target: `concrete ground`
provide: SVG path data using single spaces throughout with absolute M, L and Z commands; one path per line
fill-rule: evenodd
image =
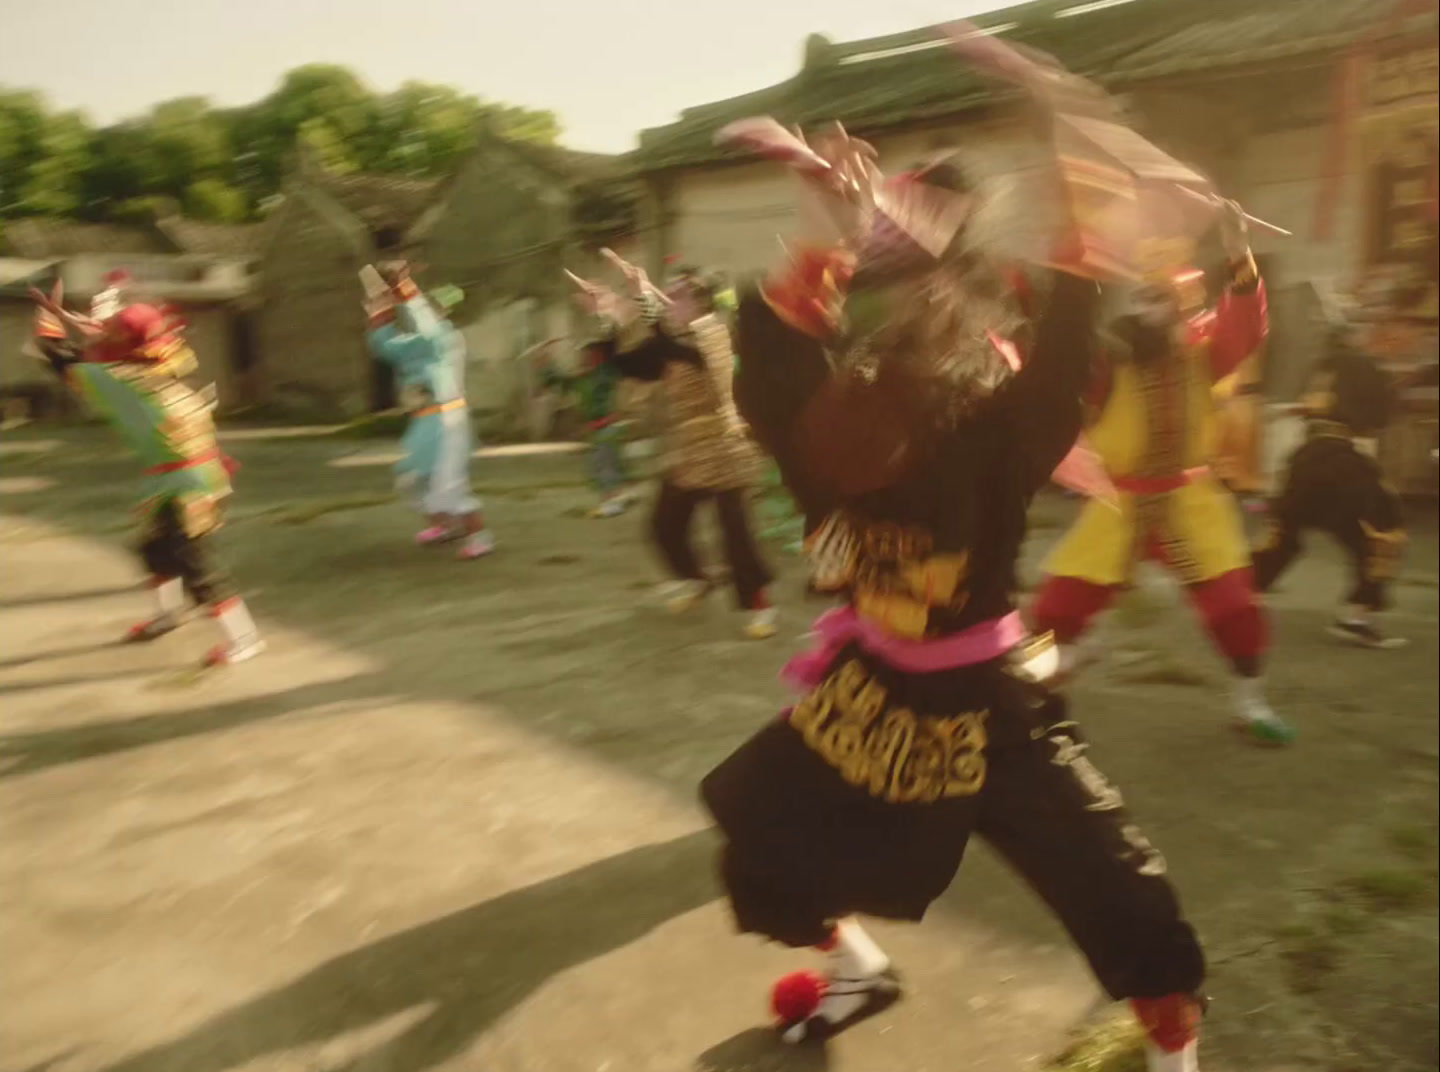
M 496 1072 L 930 1072 L 1041 1069 L 1096 1010 L 1099 996 L 1059 929 L 980 844 L 924 925 L 874 927 L 907 977 L 909 999 L 819 1051 L 781 1049 L 764 1027 L 768 982 L 808 958 L 733 936 L 712 875 L 713 840 L 694 798 L 699 777 L 785 702 L 776 673 L 817 609 L 800 598 L 800 565 L 774 548 L 786 630 L 772 643 L 745 642 L 720 601 L 691 619 L 671 620 L 643 603 L 658 574 L 640 538 L 639 517 L 590 522 L 573 455 L 510 453 L 475 464 L 502 550 L 471 565 L 411 546 L 415 518 L 388 497 L 383 444 L 252 435 L 229 443 L 245 466 L 222 547 L 270 638 L 271 652 L 255 663 L 203 676 L 188 669 L 214 639 L 203 621 L 144 649 L 110 643 L 147 609 L 123 541 L 134 468 L 100 429 L 16 432 L 0 440 L 0 1072 L 408 1072 L 432 1069 Z M 1435 523 L 1419 517 L 1391 625 L 1414 640 L 1406 650 L 1373 654 L 1334 646 L 1322 630 L 1344 575 L 1337 552 L 1319 542 L 1274 598 L 1273 698 L 1303 732 L 1290 751 L 1256 751 L 1225 732 L 1224 676 L 1181 606 L 1147 589 L 1118 609 L 1106 627 L 1112 656 L 1075 690 L 1096 761 L 1120 786 L 1171 870 L 1213 960 L 1207 1069 L 1265 1072 L 1436 1068 L 1437 589 Z M 1057 497 L 1037 504 L 1029 569 L 1074 508 Z

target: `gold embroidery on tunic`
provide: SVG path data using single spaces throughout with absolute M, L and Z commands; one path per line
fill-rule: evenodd
M 985 782 L 988 709 L 942 717 L 920 717 L 907 708 L 888 706 L 886 690 L 854 659 L 842 665 L 792 710 L 789 721 L 808 746 L 849 783 L 889 803 L 933 802 L 945 798 L 970 796 L 980 791 Z
M 851 587 L 857 613 L 899 636 L 918 639 L 927 635 L 931 609 L 943 608 L 958 612 L 970 598 L 964 584 L 968 576 L 969 559 L 967 551 L 934 553 L 932 534 L 924 528 L 884 522 L 870 523 L 842 514 L 833 515 L 807 542 L 807 550 L 815 565 L 815 580 L 827 590 Z

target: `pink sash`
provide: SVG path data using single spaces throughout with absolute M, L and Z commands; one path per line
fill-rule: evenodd
M 858 642 L 866 652 L 883 660 L 896 669 L 911 673 L 928 673 L 986 662 L 999 657 L 1023 641 L 1027 634 L 1020 614 L 1016 612 L 983 622 L 957 633 L 930 640 L 917 641 L 900 638 L 863 619 L 850 606 L 829 611 L 816 620 L 813 631 L 819 641 L 816 646 L 793 657 L 782 670 L 780 677 L 798 691 L 807 692 L 822 682 L 828 669 L 842 649 L 851 642 Z

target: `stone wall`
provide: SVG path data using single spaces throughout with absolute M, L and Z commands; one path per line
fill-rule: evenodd
M 268 404 L 300 414 L 334 418 L 359 416 L 372 410 L 374 361 L 367 350 L 359 268 L 371 259 L 367 237 L 357 223 L 335 213 L 320 200 L 299 189 L 286 198 L 259 279 L 261 304 L 256 318 L 260 393 Z

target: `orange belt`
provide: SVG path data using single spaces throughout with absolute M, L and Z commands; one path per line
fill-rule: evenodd
M 1111 479 L 1117 490 L 1134 495 L 1154 495 L 1170 493 L 1201 479 L 1209 474 L 1209 466 L 1201 465 L 1166 476 L 1149 477 L 1133 476 L 1119 476 Z
M 410 417 L 417 418 L 438 414 L 464 407 L 466 401 L 462 398 L 432 405 L 413 411 Z

